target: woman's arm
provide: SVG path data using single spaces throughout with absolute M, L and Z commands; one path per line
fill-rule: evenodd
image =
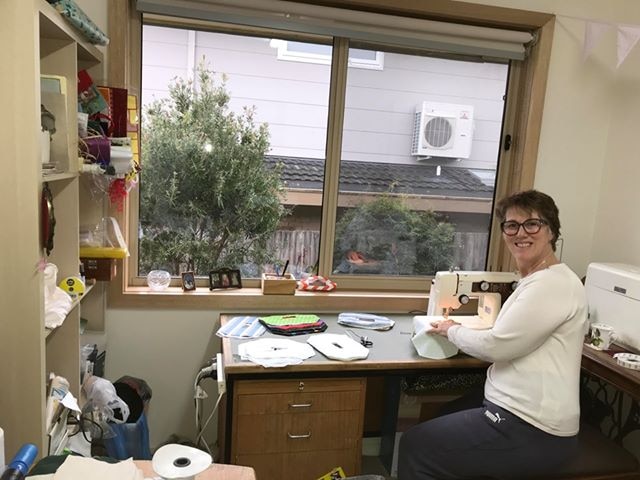
M 455 325 L 446 324 L 439 327 L 446 330 L 447 337 L 463 351 L 478 358 L 492 362 L 507 361 L 527 354 L 541 346 L 561 324 L 566 321 L 575 301 L 573 289 L 566 282 L 566 278 L 548 271 L 529 279 L 514 292 L 515 297 L 506 308 L 501 311 L 493 328 L 486 330 L 474 330 Z

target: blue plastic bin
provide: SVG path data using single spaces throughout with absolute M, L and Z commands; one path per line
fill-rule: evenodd
M 151 460 L 152 457 L 149 444 L 149 431 L 146 416 L 143 412 L 135 423 L 109 424 L 116 436 L 109 438 L 105 438 L 104 441 L 108 456 L 120 460 L 124 460 L 132 457 L 134 460 Z

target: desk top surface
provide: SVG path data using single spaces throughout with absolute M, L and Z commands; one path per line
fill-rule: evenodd
M 225 369 L 227 375 L 261 373 L 314 372 L 350 372 L 361 371 L 380 372 L 434 369 L 472 369 L 485 368 L 488 363 L 461 353 L 448 359 L 436 360 L 419 357 L 411 341 L 413 330 L 413 316 L 389 315 L 396 323 L 392 329 L 385 331 L 351 328 L 356 334 L 368 337 L 373 343 L 367 359 L 348 362 L 329 360 L 319 352 L 299 365 L 268 369 L 248 361 L 241 360 L 238 351 L 238 344 L 251 340 L 222 338 Z M 337 314 L 319 315 L 328 326 L 326 333 L 344 333 L 347 328 L 337 323 Z M 266 332 L 261 338 L 286 338 L 305 343 L 311 334 L 287 337 Z M 221 324 L 237 315 L 221 315 Z
M 351 329 L 357 334 L 366 336 L 374 343 L 367 359 L 347 362 L 329 360 L 318 352 L 300 365 L 268 369 L 248 361 L 241 360 L 238 354 L 238 344 L 249 340 L 230 339 L 226 338 L 222 340 L 225 370 L 228 375 L 311 372 L 326 373 L 349 372 L 367 372 L 374 373 L 403 372 L 433 369 L 478 369 L 487 367 L 488 363 L 461 353 L 451 358 L 440 360 L 427 359 L 418 356 L 410 340 L 413 330 L 411 315 L 389 315 L 397 324 L 389 331 L 379 331 L 364 329 Z M 612 356 L 613 352 L 597 351 L 585 346 L 583 350 L 582 366 L 583 370 L 611 384 L 640 401 L 640 372 L 619 366 Z M 327 333 L 345 333 L 346 328 L 337 323 L 337 314 L 320 315 L 328 326 Z M 267 333 L 262 338 L 287 338 L 302 342 L 306 342 L 310 335 L 287 337 Z M 222 324 L 237 314 L 220 316 Z

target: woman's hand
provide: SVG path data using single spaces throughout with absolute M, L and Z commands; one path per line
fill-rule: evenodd
M 445 320 L 441 321 L 432 322 L 431 325 L 433 328 L 426 333 L 433 334 L 438 334 L 442 336 L 447 337 L 447 333 L 450 328 L 455 325 L 460 325 L 459 323 L 452 320 Z

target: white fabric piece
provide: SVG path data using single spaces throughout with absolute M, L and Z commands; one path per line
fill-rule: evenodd
M 44 272 L 44 301 L 45 327 L 51 329 L 59 327 L 64 321 L 72 306 L 72 298 L 63 290 L 57 286 L 57 276 L 58 270 L 55 264 L 48 263 L 45 267 Z
M 132 459 L 129 459 L 113 464 L 93 459 L 73 455 L 69 455 L 58 469 L 53 476 L 53 480 L 76 480 L 80 479 L 103 480 L 143 480 L 144 477 L 141 471 L 137 468 Z
M 339 314 L 337 323 L 341 325 L 349 326 L 358 328 L 362 328 L 385 331 L 391 329 L 395 324 L 395 322 L 387 317 L 368 313 L 348 312 L 344 312 Z
M 583 60 L 586 60 L 607 30 L 612 27 L 608 24 L 599 22 L 587 21 L 585 26 L 585 30 L 582 54 Z
M 448 331 L 448 338 L 461 350 L 473 356 L 494 363 L 488 368 L 485 386 L 485 397 L 490 401 L 508 410 L 525 421 L 550 434 L 560 436 L 572 436 L 578 432 L 580 412 L 579 397 L 579 384 L 583 339 L 588 329 L 586 293 L 584 287 L 577 276 L 565 264 L 557 264 L 522 278 L 518 286 L 503 306 L 492 329 L 486 330 L 474 330 L 458 326 L 451 327 Z
M 619 68 L 634 47 L 640 39 L 640 27 L 630 26 L 618 26 L 617 43 L 617 63 L 616 67 Z
M 310 336 L 306 341 L 329 359 L 344 361 L 351 361 L 360 359 L 364 359 L 368 357 L 369 351 L 366 347 L 344 334 L 339 334 L 321 333 Z
M 239 344 L 238 351 L 242 360 L 248 360 L 252 362 L 263 366 L 267 368 L 274 367 L 281 367 L 289 365 L 296 365 L 301 363 L 306 359 L 315 355 L 313 348 L 308 344 L 287 339 L 279 339 L 266 338 Z

